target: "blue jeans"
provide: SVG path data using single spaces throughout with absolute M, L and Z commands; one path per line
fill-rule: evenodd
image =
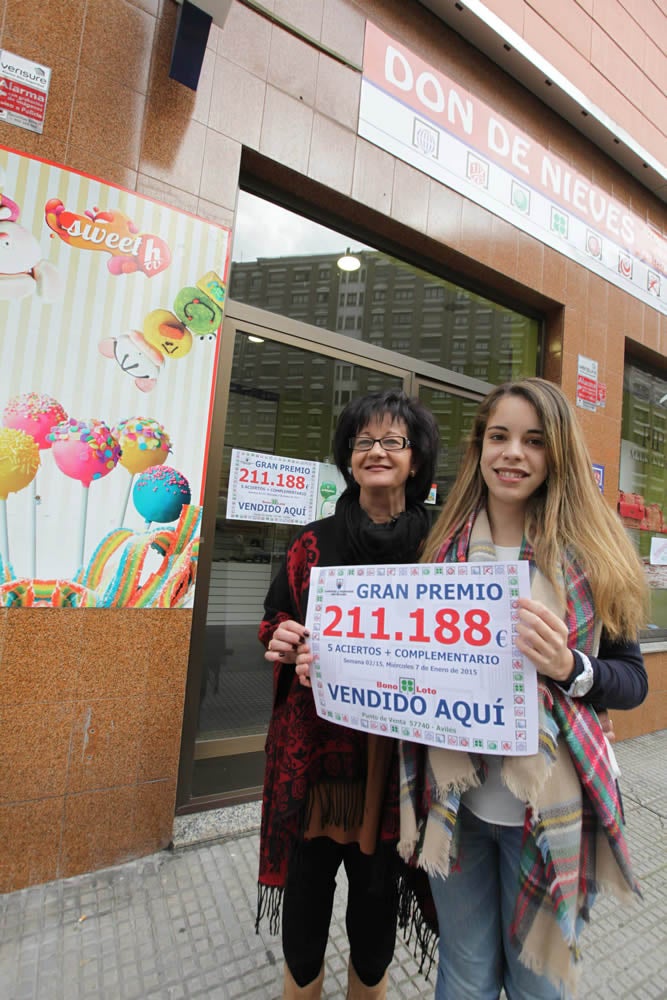
M 536 974 L 520 963 L 517 951 L 510 942 L 509 931 L 517 894 L 522 828 L 493 825 L 479 819 L 462 805 L 459 814 L 460 844 L 459 853 L 448 878 L 430 877 L 430 883 L 439 921 L 439 960 L 435 1000 L 497 1000 L 503 987 L 509 1000 L 560 1000 L 562 992 L 545 978 Z

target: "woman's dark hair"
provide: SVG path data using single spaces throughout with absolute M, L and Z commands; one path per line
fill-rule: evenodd
M 437 453 L 439 442 L 439 433 L 434 416 L 418 399 L 409 397 L 403 390 L 385 390 L 363 396 L 348 403 L 338 418 L 333 441 L 333 456 L 336 465 L 344 477 L 350 491 L 359 494 L 359 488 L 352 477 L 350 470 L 351 447 L 348 441 L 372 421 L 382 421 L 386 414 L 405 423 L 413 457 L 415 474 L 406 481 L 406 506 L 424 500 L 428 495 L 435 477 Z

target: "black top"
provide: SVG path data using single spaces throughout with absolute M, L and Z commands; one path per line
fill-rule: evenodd
M 648 692 L 648 679 L 643 659 L 638 642 L 624 640 L 611 641 L 603 629 L 597 657 L 587 656 L 593 668 L 594 684 L 585 697 L 586 701 L 592 703 L 596 709 L 605 709 L 628 710 L 636 707 L 644 701 Z M 572 674 L 559 685 L 566 691 L 576 678 L 584 669 L 584 661 L 579 651 L 573 650 L 575 661 L 575 667 Z

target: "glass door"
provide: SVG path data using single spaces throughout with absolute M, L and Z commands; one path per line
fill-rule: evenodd
M 457 473 L 460 461 L 480 398 L 478 394 L 469 393 L 459 389 L 445 388 L 437 383 L 416 379 L 412 391 L 434 415 L 438 425 L 440 440 L 436 477 L 437 490 L 436 495 L 436 509 L 439 510 L 453 483 Z
M 227 518 L 227 504 L 234 449 L 293 459 L 330 463 L 333 431 L 338 414 L 349 400 L 373 390 L 404 386 L 409 374 L 340 352 L 329 353 L 320 345 L 310 346 L 261 327 L 226 321 L 224 337 L 233 332 L 221 467 L 217 490 L 214 536 L 203 644 L 200 648 L 201 667 L 192 788 L 192 798 L 221 797 L 234 793 L 236 799 L 255 794 L 263 779 L 263 748 L 272 702 L 272 673 L 257 637 L 266 591 L 298 526 L 265 522 L 258 513 L 245 520 Z M 327 514 L 325 505 L 317 512 Z

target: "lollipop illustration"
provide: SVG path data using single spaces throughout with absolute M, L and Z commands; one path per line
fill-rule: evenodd
M 147 529 L 152 522 L 167 523 L 177 520 L 184 505 L 189 504 L 191 499 L 191 493 L 188 481 L 180 472 L 168 466 L 159 465 L 149 469 L 137 478 L 132 494 L 135 507 L 145 520 Z
M 40 462 L 39 447 L 33 438 L 24 431 L 5 427 L 0 430 L 0 543 L 2 547 L 2 557 L 5 564 L 9 563 L 9 547 L 6 502 L 10 492 L 17 492 L 29 485 L 36 475 Z
M 117 438 L 108 426 L 102 421 L 94 419 L 88 422 L 75 420 L 71 418 L 54 426 L 48 436 L 53 445 L 52 451 L 55 462 L 61 472 L 71 478 L 78 480 L 83 486 L 78 549 L 79 560 L 78 565 L 82 565 L 84 558 L 87 511 L 89 488 L 92 482 L 109 474 L 116 466 L 120 457 L 120 446 Z
M 171 449 L 170 439 L 162 424 L 152 418 L 135 417 L 122 420 L 114 427 L 113 432 L 119 442 L 121 449 L 120 464 L 129 471 L 130 478 L 123 504 L 119 527 L 123 525 L 135 475 L 155 466 L 163 464 Z
M 58 401 L 50 396 L 34 392 L 30 392 L 11 398 L 3 410 L 3 422 L 4 426 L 25 432 L 31 436 L 37 444 L 40 451 L 51 448 L 52 443 L 48 437 L 51 428 L 60 422 L 66 420 L 68 415 Z M 36 574 L 36 535 L 37 479 L 35 475 L 31 483 L 32 515 L 32 529 L 30 539 L 30 575 L 34 578 Z
M 7 427 L 11 427 L 28 433 L 37 443 L 40 450 L 49 449 L 52 443 L 47 436 L 53 426 L 67 419 L 67 414 L 58 401 L 50 396 L 34 392 L 30 392 L 11 398 L 3 410 L 3 424 Z

